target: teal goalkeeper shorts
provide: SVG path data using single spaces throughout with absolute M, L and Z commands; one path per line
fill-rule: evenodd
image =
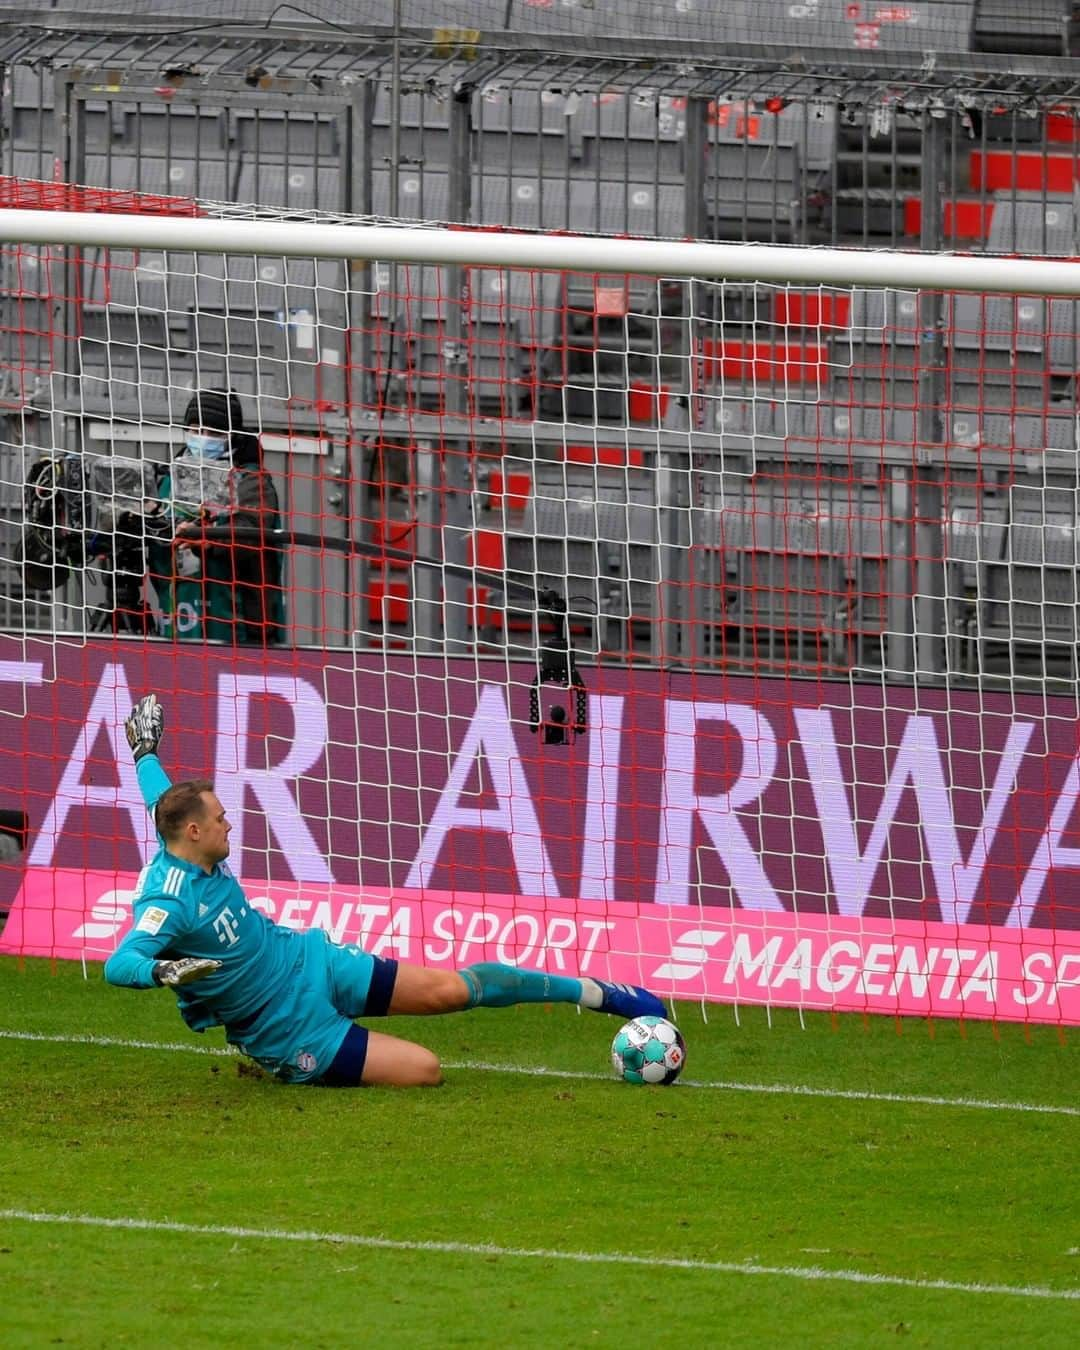
M 300 953 L 289 984 L 274 1000 L 241 1026 L 227 1027 L 227 1040 L 283 1082 L 302 1083 L 319 1079 L 330 1066 L 356 1017 L 385 1015 L 392 990 L 392 975 L 397 963 L 380 960 L 354 945 L 340 946 L 331 942 L 323 930 L 310 930 L 304 934 Z M 369 992 L 374 1006 L 368 1008 Z

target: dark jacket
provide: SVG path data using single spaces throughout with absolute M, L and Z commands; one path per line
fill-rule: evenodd
M 285 640 L 281 550 L 269 544 L 246 540 L 206 541 L 203 531 L 210 528 L 269 531 L 280 529 L 280 503 L 272 478 L 259 464 L 256 437 L 244 437 L 256 443 L 255 456 L 234 454 L 229 484 L 229 506 L 213 506 L 185 526 L 178 539 L 150 545 L 150 575 L 161 607 L 165 634 L 185 639 L 213 639 L 235 644 L 277 645 Z M 176 547 L 180 542 L 191 548 L 200 558 L 201 572 L 193 577 L 178 575 Z M 172 501 L 172 475 L 165 477 L 159 493 L 163 500 Z

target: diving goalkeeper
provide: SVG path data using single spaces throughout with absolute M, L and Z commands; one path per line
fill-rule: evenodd
M 133 898 L 134 924 L 104 967 L 109 983 L 141 989 L 165 986 L 175 990 L 183 1020 L 196 1032 L 222 1024 L 229 1043 L 284 1082 L 334 1086 L 438 1084 L 442 1079 L 438 1057 L 421 1045 L 359 1026 L 353 1018 L 448 1013 L 480 1006 L 498 1007 L 537 1002 L 569 1003 L 629 1019 L 644 1014 L 666 1015 L 661 1000 L 643 989 L 592 979 L 560 976 L 484 962 L 456 972 L 422 968 L 370 955 L 357 946 L 333 944 L 323 930 L 296 931 L 273 923 L 251 905 L 226 864 L 231 826 L 208 779 L 171 784 L 156 754 L 164 731 L 164 711 L 153 694 L 141 698 L 124 725 L 143 797 L 153 817 L 162 847 L 141 875 Z

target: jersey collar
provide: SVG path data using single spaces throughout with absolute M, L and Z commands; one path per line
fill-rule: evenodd
M 192 876 L 196 877 L 201 876 L 207 877 L 220 875 L 220 863 L 215 863 L 209 874 L 199 865 L 173 854 L 165 847 L 164 852 L 170 863 Z

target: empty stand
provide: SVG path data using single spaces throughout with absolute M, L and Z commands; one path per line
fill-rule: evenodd
M 591 447 L 581 446 L 561 461 L 507 459 L 507 467 L 489 473 L 484 516 L 487 556 L 504 560 L 508 574 L 520 580 L 535 576 L 538 586 L 554 586 L 567 597 L 570 624 L 595 654 L 623 654 L 653 643 L 659 614 L 658 582 L 660 537 L 655 474 L 633 464 L 630 454 L 624 454 L 620 466 L 606 461 Z M 509 608 L 513 626 L 515 607 L 512 599 Z M 485 596 L 488 605 L 497 597 Z
M 887 591 L 882 568 L 888 553 L 887 513 L 881 488 L 874 482 L 822 478 L 815 467 L 800 483 L 798 476 L 770 478 L 766 473 L 750 480 L 705 479 L 706 494 L 693 520 L 694 541 L 700 548 L 697 599 L 704 601 L 695 617 L 699 648 L 706 657 L 818 660 L 845 665 L 866 662 L 884 632 Z
M 1075 488 L 1015 487 L 1001 499 L 952 512 L 946 528 L 946 555 L 954 570 L 952 627 L 960 636 L 958 665 L 974 673 L 1019 672 L 1028 669 L 1044 669 L 1049 673 L 1076 673 L 1080 595 L 1077 589 L 1078 520 Z
M 1077 221 L 1071 185 L 1066 195 L 1050 196 L 1044 192 L 1030 193 L 999 193 L 995 196 L 987 244 L 992 252 L 1028 254 L 1039 256 L 1074 256 L 1077 248 Z
M 484 461 L 468 524 L 467 557 L 483 569 L 551 581 L 572 596 L 572 623 L 591 653 L 658 653 L 661 621 L 685 620 L 701 657 L 844 666 L 879 663 L 886 619 L 889 498 L 880 470 L 916 448 L 984 479 L 946 509 L 952 635 L 1030 663 L 1076 644 L 1072 508 L 1049 491 L 1010 495 L 1004 463 L 1031 475 L 1077 450 L 1076 381 L 1080 349 L 1078 302 L 956 296 L 944 307 L 941 447 L 926 446 L 925 340 L 914 293 L 755 287 L 662 286 L 652 279 L 394 264 L 372 268 L 86 250 L 68 271 L 28 249 L 3 252 L 0 396 L 17 407 L 64 397 L 86 417 L 103 411 L 160 421 L 176 414 L 193 383 L 225 384 L 259 401 L 266 419 L 310 418 L 365 429 L 371 408 L 395 418 L 409 477 L 421 437 L 406 423 L 413 412 L 474 420 L 468 454 Z M 477 53 L 407 53 L 396 103 L 385 43 L 322 76 L 322 43 L 294 44 L 289 70 L 264 46 L 266 96 L 243 48 L 172 91 L 163 50 L 115 83 L 69 81 L 79 127 L 59 157 L 91 185 L 264 206 L 287 213 L 344 212 L 364 198 L 375 215 L 531 230 L 682 238 L 692 226 L 718 239 L 917 245 L 938 185 L 945 246 L 1069 258 L 1077 254 L 1077 116 L 1032 86 L 1030 107 L 979 105 L 969 133 L 949 90 L 949 147 L 941 184 L 925 183 L 923 113 L 893 97 L 889 79 L 845 93 L 833 67 L 847 53 L 912 54 L 909 70 L 932 82 L 933 57 L 1007 39 L 1054 53 L 1065 39 L 1064 5 L 913 1 L 906 5 L 788 4 L 785 0 L 533 5 L 464 0 L 441 17 L 477 34 Z M 51 179 L 57 147 L 53 69 L 14 65 L 4 104 L 4 168 Z M 414 610 L 409 568 L 376 562 L 355 595 L 361 619 L 395 641 L 409 637 Z M 723 467 L 674 490 L 678 445 L 708 433 L 723 441 Z M 329 485 L 280 454 L 276 468 L 294 477 L 291 521 L 326 515 Z M 469 592 L 472 633 L 525 622 L 492 586 Z M 701 70 L 645 48 L 645 33 L 703 44 Z M 806 72 L 718 49 L 732 42 L 803 55 Z M 307 639 L 320 639 L 313 572 L 297 589 Z M 468 163 L 449 164 L 451 119 L 468 114 Z M 378 516 L 375 540 L 417 535 L 414 517 Z M 350 8 L 349 24 L 386 25 L 386 6 L 367 0 Z M 560 36 L 552 52 L 502 36 L 508 27 Z M 639 38 L 635 67 L 595 37 Z M 371 125 L 350 124 L 350 98 L 370 92 Z M 405 0 L 403 23 L 431 26 L 433 7 Z M 70 286 L 72 322 L 56 323 L 48 307 Z M 681 567 L 697 573 L 692 598 L 666 584 Z M 696 546 L 672 562 L 673 537 Z M 276 73 L 306 83 L 275 89 Z M 985 668 L 968 650 L 966 673 Z

